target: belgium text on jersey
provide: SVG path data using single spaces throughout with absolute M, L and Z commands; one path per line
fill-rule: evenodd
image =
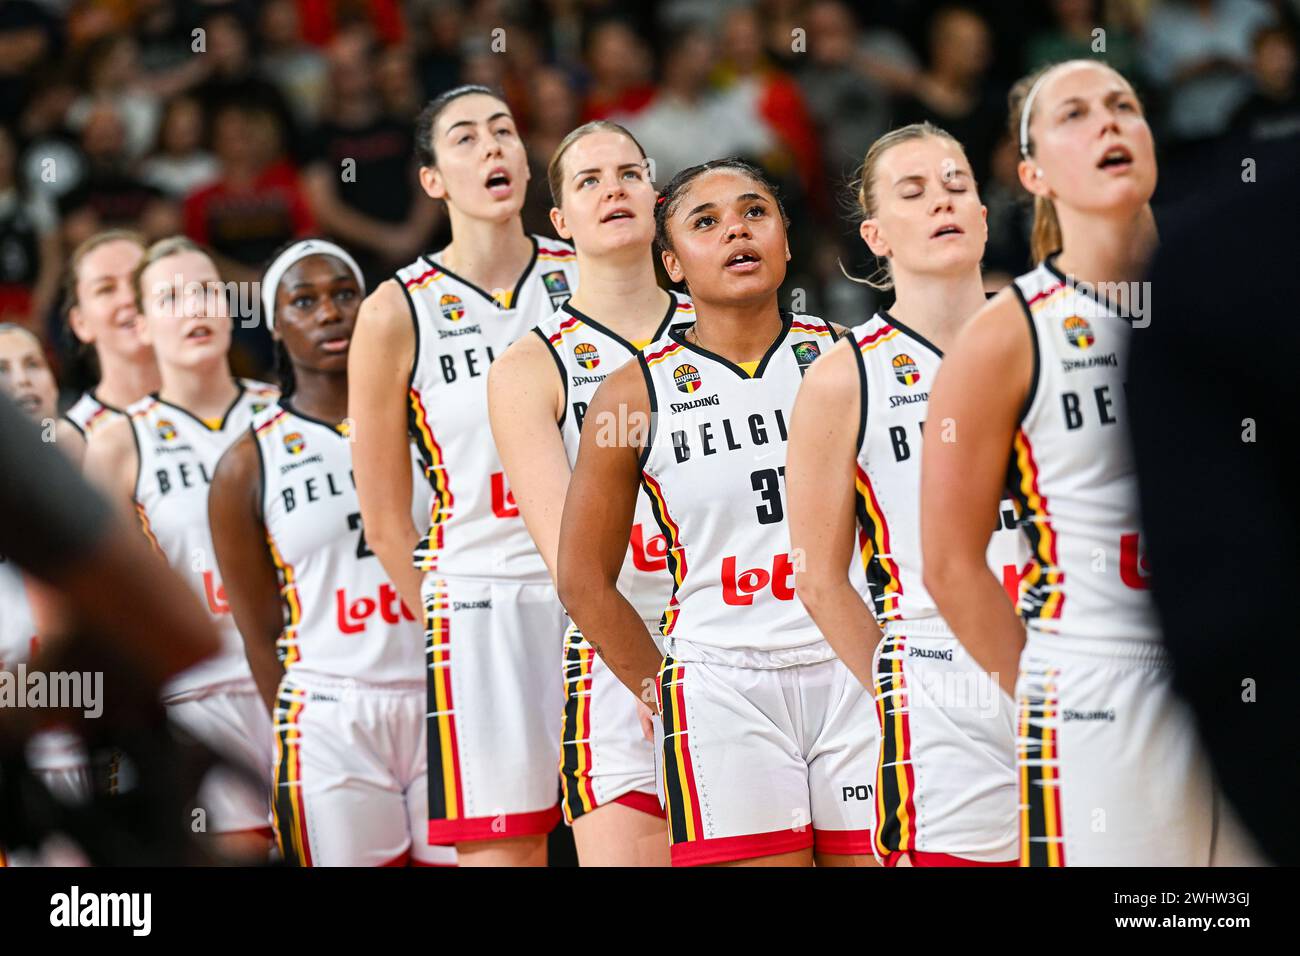
M 56 893 L 51 898 L 50 924 L 55 927 L 130 927 L 134 936 L 148 936 L 151 931 L 151 894 L 147 892 L 121 893 L 95 892 L 80 893 L 78 885 L 73 885 L 68 893 Z
M 0 709 L 17 708 L 51 708 L 81 710 L 87 719 L 98 718 L 102 712 L 102 694 L 103 672 L 28 671 L 26 663 L 19 663 L 14 671 L 0 669 Z

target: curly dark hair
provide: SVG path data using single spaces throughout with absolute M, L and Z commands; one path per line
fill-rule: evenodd
M 682 194 L 691 183 L 705 173 L 717 170 L 733 170 L 749 177 L 773 197 L 784 224 L 788 228 L 789 220 L 777 189 L 764 172 L 756 166 L 738 157 L 730 157 L 710 161 L 685 168 L 676 174 L 660 192 L 655 209 L 655 245 L 660 252 L 673 250 L 667 224 L 680 201 Z

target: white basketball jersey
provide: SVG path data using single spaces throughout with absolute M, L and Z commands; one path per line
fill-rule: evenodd
M 488 367 L 512 342 L 552 315 L 577 287 L 577 262 L 572 247 L 562 241 L 533 236 L 536 255 L 513 289 L 496 297 L 452 273 L 427 256 L 399 270 L 396 276 L 407 296 L 415 324 L 416 350 L 408 394 L 408 427 L 424 462 L 426 479 L 433 493 L 427 533 L 414 550 L 413 559 L 417 569 L 471 577 L 504 577 L 519 581 L 549 582 L 549 576 L 508 489 L 488 422 L 486 387 Z
M 938 610 L 922 582 L 920 513 L 922 433 L 926 421 L 929 394 L 942 361 L 942 354 L 932 343 L 885 312 L 852 329 L 858 361 L 860 408 L 855 500 L 859 529 L 859 546 L 868 582 L 872 607 L 879 623 L 938 617 Z M 988 564 L 1006 588 L 1009 600 L 1016 601 L 1020 571 L 1028 551 L 1016 527 L 1013 503 L 1004 499 L 998 515 L 989 515 L 990 527 L 995 529 L 988 548 Z
M 651 440 L 642 453 L 642 483 L 657 521 L 669 544 L 668 563 L 675 587 L 660 624 L 668 654 L 679 660 L 732 659 L 755 667 L 826 660 L 834 654 L 795 595 L 793 562 L 785 509 L 784 480 L 789 419 L 804 370 L 835 340 L 830 326 L 819 318 L 782 313 L 782 332 L 751 375 L 737 365 L 686 340 L 684 328 L 676 327 L 639 354 L 654 419 Z
M 0 670 L 11 669 L 17 664 L 31 659 L 36 641 L 36 629 L 22 572 L 17 565 L 4 556 L 0 554 Z
M 123 410 L 107 405 L 96 398 L 92 391 L 85 391 L 63 416 L 88 440 L 93 432 L 105 423 L 118 415 L 125 414 Z
M 403 602 L 365 539 L 352 471 L 351 444 L 343 427 L 302 415 L 288 401 L 273 403 L 253 417 L 253 428 L 261 463 L 263 487 L 262 510 L 270 552 L 280 575 L 285 624 L 276 647 L 288 674 L 306 674 L 378 683 L 421 681 L 425 672 L 423 625 Z M 413 459 L 413 512 L 417 525 L 427 519 L 430 493 Z
M 163 690 L 164 699 L 176 700 L 196 696 L 220 684 L 252 680 L 241 638 L 231 613 L 220 578 L 208 521 L 208 489 L 218 461 L 231 444 L 247 430 L 254 415 L 279 397 L 273 385 L 240 379 L 238 396 L 215 429 L 185 410 L 150 395 L 128 407 L 137 447 L 139 467 L 134 500 L 145 534 L 173 568 L 192 588 L 209 612 L 221 636 L 222 648 L 217 656 L 174 677 Z
M 555 360 L 565 388 L 564 412 L 559 424 L 570 467 L 576 464 L 584 416 L 591 400 L 600 384 L 607 376 L 637 355 L 637 347 L 595 320 L 566 304 L 545 321 L 534 328 L 534 332 L 545 341 Z M 671 594 L 672 581 L 667 572 L 667 541 L 657 528 L 648 500 L 639 496 L 627 554 L 618 579 L 618 589 L 648 624 L 658 621 Z M 658 341 L 673 323 L 694 322 L 694 306 L 686 296 L 670 292 L 670 302 L 662 321 L 651 340 Z
M 1014 439 L 1008 482 L 1030 544 L 1031 562 L 1022 585 L 1020 610 L 1029 628 L 1042 633 L 1094 638 L 1158 641 L 1159 629 L 1149 591 L 1149 574 L 1141 541 L 1136 473 L 1126 424 L 1125 383 L 1132 326 L 1111 308 L 1065 279 L 1049 261 L 1015 280 L 1014 287 L 1028 317 L 1035 350 L 1035 370 L 1027 405 Z

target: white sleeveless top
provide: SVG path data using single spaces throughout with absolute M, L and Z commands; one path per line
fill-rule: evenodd
M 928 340 L 885 312 L 852 329 L 859 379 L 860 412 L 855 497 L 862 562 L 866 572 L 871 604 L 881 627 L 896 621 L 939 620 L 939 612 L 923 583 L 920 515 L 922 430 L 926 423 L 929 395 L 942 361 L 942 353 Z M 1028 552 L 1016 527 L 1013 503 L 1004 499 L 997 516 L 990 515 L 990 527 L 996 527 L 988 547 L 989 566 L 1007 589 L 1009 600 L 1016 601 L 1020 569 Z
M 262 473 L 262 511 L 271 556 L 280 574 L 285 623 L 276 648 L 289 676 L 316 675 L 378 684 L 424 680 L 424 630 L 415 613 L 403 603 L 380 562 L 366 543 L 352 471 L 352 446 L 345 429 L 305 415 L 293 408 L 290 400 L 273 403 L 254 417 L 252 425 Z M 417 523 L 427 520 L 430 493 L 413 459 L 413 514 Z
M 819 318 L 782 312 L 782 331 L 751 375 L 737 365 L 686 340 L 683 327 L 674 328 L 639 354 L 654 419 L 652 438 L 642 453 L 642 483 L 657 521 L 669 543 L 668 564 L 675 586 L 660 625 L 668 655 L 679 660 L 707 660 L 757 667 L 787 666 L 829 659 L 835 655 L 796 596 L 784 491 L 788 423 L 804 370 L 835 340 L 831 327 Z
M 433 491 L 428 530 L 412 554 L 417 569 L 458 576 L 500 578 L 548 584 L 549 576 L 508 489 L 488 421 L 486 387 L 488 367 L 512 342 L 552 315 L 578 285 L 576 256 L 568 243 L 534 236 L 535 256 L 514 289 L 492 294 L 453 274 L 435 260 L 425 256 L 397 271 L 397 278 L 407 296 L 416 330 L 416 353 L 408 389 L 408 426 L 425 466 L 426 481 Z
M 1036 633 L 1099 639 L 1155 641 L 1161 636 L 1149 590 L 1149 575 L 1141 540 L 1136 473 L 1126 421 L 1125 383 L 1132 326 L 1105 304 L 1066 281 L 1050 260 L 1015 280 L 1014 287 L 1028 318 L 1035 353 L 1034 375 L 1028 400 L 1014 439 L 1009 482 L 1031 550 L 1031 563 L 1022 586 L 1020 610 L 1028 628 Z
M 174 701 L 199 697 L 225 684 L 252 683 L 242 641 L 221 583 L 208 520 L 208 491 L 217 463 L 226 450 L 249 427 L 253 415 L 277 399 L 279 390 L 263 382 L 238 380 L 240 393 L 215 430 L 183 409 L 150 395 L 127 408 L 137 447 L 139 470 L 133 499 L 146 536 L 179 575 L 186 580 L 207 609 L 222 638 L 220 654 L 175 676 L 163 689 L 164 700 Z
M 558 422 L 571 470 L 576 463 L 585 413 L 596 391 L 605 378 L 639 353 L 635 346 L 595 320 L 566 304 L 533 330 L 548 346 L 565 387 L 564 413 Z M 618 590 L 636 609 L 646 623 L 655 629 L 671 593 L 672 580 L 667 573 L 667 541 L 657 528 L 648 500 L 639 496 L 627 554 L 618 579 Z M 694 322 L 694 307 L 687 296 L 669 291 L 670 302 L 652 341 L 660 339 L 672 324 Z

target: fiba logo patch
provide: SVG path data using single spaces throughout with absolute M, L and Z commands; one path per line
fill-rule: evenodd
M 815 342 L 808 341 L 796 343 L 791 346 L 802 378 L 807 369 L 820 354 L 820 346 Z
M 445 294 L 440 297 L 439 303 L 439 307 L 442 314 L 447 320 L 455 322 L 463 318 L 465 311 L 462 301 L 459 297 L 451 294 Z
M 589 343 L 584 342 L 577 344 L 574 348 L 574 352 L 575 358 L 579 365 L 585 369 L 593 369 L 599 365 L 600 359 L 598 351 L 595 346 Z
M 177 433 L 174 424 L 170 421 L 166 419 L 160 419 L 155 426 L 156 433 L 159 439 L 163 441 L 171 441 L 176 437 Z
M 558 309 L 569 298 L 571 293 L 566 274 L 561 269 L 543 274 L 542 279 L 550 300 L 553 309 Z
M 284 436 L 284 444 L 287 451 L 292 455 L 298 455 L 305 449 L 305 440 L 300 432 L 293 432 Z
M 1067 340 L 1075 347 L 1083 351 L 1095 343 L 1095 337 L 1089 323 L 1080 316 L 1070 316 L 1063 321 L 1063 327 Z
M 699 371 L 693 366 L 689 364 L 684 364 L 677 367 L 673 372 L 674 384 L 679 391 L 688 394 L 692 393 L 699 389 L 701 384 L 701 377 Z
M 903 385 L 910 386 L 916 383 L 921 377 L 918 367 L 912 358 L 905 353 L 900 353 L 891 361 L 896 379 Z

